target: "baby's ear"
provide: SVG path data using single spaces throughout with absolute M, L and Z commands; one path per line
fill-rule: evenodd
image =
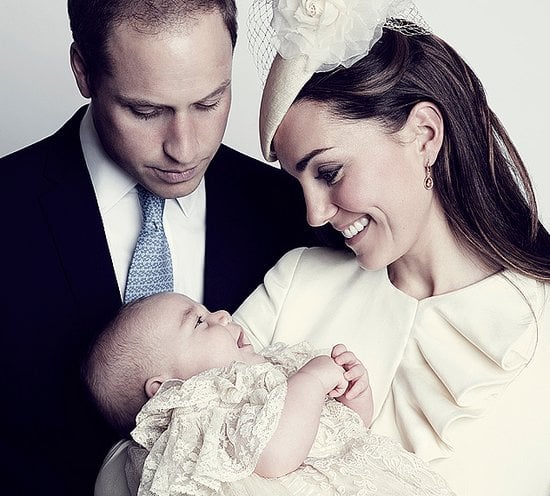
M 156 393 L 162 384 L 165 380 L 165 378 L 161 376 L 156 376 L 151 378 L 150 378 L 146 381 L 145 386 L 145 390 L 146 394 L 149 399 L 153 397 Z

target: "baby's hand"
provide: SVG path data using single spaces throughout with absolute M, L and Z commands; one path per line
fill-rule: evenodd
M 321 355 L 312 359 L 296 372 L 298 373 L 307 374 L 316 378 L 320 383 L 324 394 L 328 394 L 332 397 L 338 397 L 345 393 L 348 387 L 348 382 L 344 377 L 345 370 L 335 362 L 332 358 L 326 355 Z
M 337 365 L 339 365 L 345 369 L 344 378 L 347 380 L 349 384 L 344 395 L 346 399 L 350 400 L 356 398 L 370 389 L 368 373 L 362 362 L 358 359 L 353 352 L 347 350 L 347 349 L 343 344 L 339 344 L 333 347 L 331 355 Z
M 333 347 L 331 355 L 335 363 L 340 366 L 345 370 L 344 377 L 349 383 L 343 395 L 338 395 L 337 400 L 344 404 L 358 413 L 364 421 L 365 425 L 369 426 L 372 421 L 373 405 L 372 393 L 367 370 L 358 358 L 341 343 Z M 329 393 L 331 396 L 335 396 Z

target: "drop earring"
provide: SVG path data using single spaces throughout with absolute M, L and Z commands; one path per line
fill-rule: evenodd
M 425 167 L 425 171 L 424 186 L 426 190 L 431 190 L 433 187 L 434 182 L 433 179 L 431 171 L 431 166 L 428 159 L 428 161 Z

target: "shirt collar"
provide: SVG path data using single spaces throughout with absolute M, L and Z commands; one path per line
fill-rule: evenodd
M 133 190 L 137 183 L 134 178 L 121 168 L 108 156 L 101 143 L 94 125 L 90 104 L 80 124 L 80 138 L 85 159 L 93 185 L 101 214 L 105 214 L 112 208 L 128 193 Z M 195 208 L 199 208 L 201 201 L 205 196 L 204 177 L 196 190 L 186 196 L 175 199 L 184 214 L 188 217 L 192 215 Z

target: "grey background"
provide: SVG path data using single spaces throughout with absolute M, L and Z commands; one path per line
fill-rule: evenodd
M 518 148 L 533 178 L 543 221 L 550 226 L 550 172 L 548 162 L 550 102 L 548 96 L 550 85 L 550 36 L 549 32 L 550 4 L 547 0 L 524 0 L 518 3 L 507 0 L 462 0 L 458 3 L 439 0 L 417 0 L 417 5 L 433 31 L 451 44 L 475 70 L 485 86 L 490 104 L 505 125 Z M 81 98 L 74 83 L 68 60 L 68 49 L 71 40 L 64 0 L 2 0 L 0 11 L 0 104 L 0 157 L 54 132 L 85 100 Z M 257 119 L 261 87 L 246 41 L 246 16 L 251 0 L 237 0 L 239 11 L 240 35 L 235 55 L 233 82 L 233 105 L 224 141 L 229 145 L 261 160 L 257 134 Z

